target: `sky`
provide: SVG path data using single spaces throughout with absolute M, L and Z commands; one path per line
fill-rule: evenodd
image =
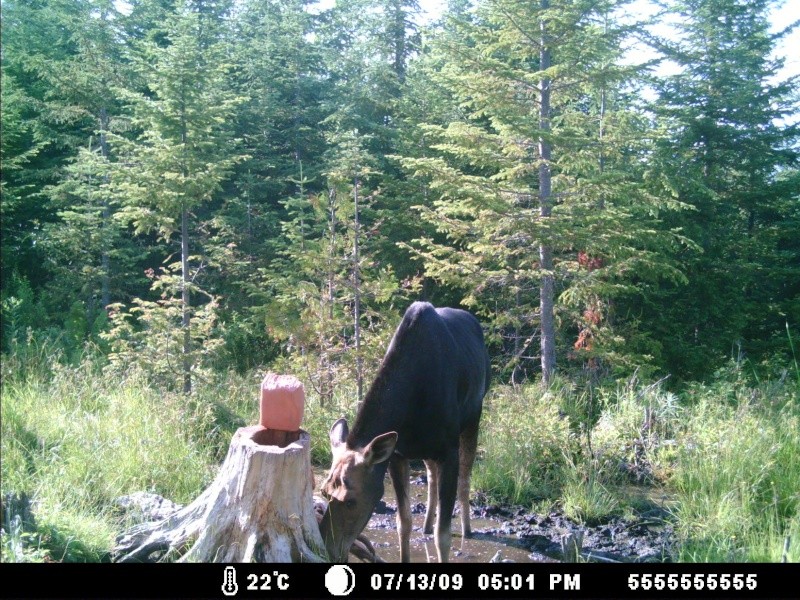
M 800 27 L 796 27 L 792 33 L 783 39 L 776 49 L 777 55 L 785 58 L 785 65 L 779 75 L 779 80 L 791 76 L 800 76 Z M 772 13 L 771 19 L 775 33 L 790 24 L 800 21 L 800 0 L 783 0 L 783 5 Z M 434 20 L 440 16 L 446 7 L 447 0 L 417 0 L 424 14 L 423 20 Z M 628 12 L 631 16 L 640 15 L 645 16 L 653 13 L 653 2 L 649 0 L 633 0 Z M 336 0 L 318 0 L 317 9 L 324 9 L 333 5 Z M 125 0 L 115 0 L 119 8 L 124 11 L 127 7 Z
M 795 75 L 800 75 L 800 27 L 796 27 L 794 31 L 781 42 L 776 51 L 779 56 L 783 56 L 786 61 L 783 69 L 780 74 L 780 79 Z M 782 28 L 800 20 L 800 0 L 784 0 L 783 5 L 770 16 L 773 24 L 773 31 L 777 32 Z M 428 19 L 433 20 L 441 15 L 448 0 L 418 0 L 421 9 L 425 12 Z M 650 14 L 654 11 L 653 4 L 650 0 L 634 0 L 627 12 L 631 15 L 638 15 L 645 16 Z M 323 0 L 322 4 L 333 4 L 333 0 Z M 668 33 L 668 28 L 664 28 L 664 33 Z

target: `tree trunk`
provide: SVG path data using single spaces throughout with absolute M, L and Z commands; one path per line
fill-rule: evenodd
M 181 212 L 181 269 L 182 319 L 183 347 L 182 351 L 183 377 L 184 381 L 183 388 L 184 393 L 188 394 L 192 391 L 191 368 L 191 343 L 190 320 L 190 296 L 188 278 L 189 280 L 189 254 L 188 211 L 184 205 Z
M 554 292 L 553 256 L 552 249 L 547 240 L 541 240 L 539 249 L 540 259 L 540 268 L 543 273 L 540 285 L 541 355 L 542 373 L 544 385 L 549 385 L 554 374 L 556 357 L 555 348 Z M 552 188 L 550 164 L 551 158 L 551 144 L 548 136 L 550 129 L 550 87 L 551 81 L 548 75 L 543 73 L 540 82 L 539 126 L 540 130 L 539 147 L 540 162 L 539 169 L 540 216 L 543 220 L 551 218 L 552 208 Z M 540 22 L 541 33 L 540 46 L 540 70 L 544 72 L 551 67 L 551 54 L 544 16 Z M 544 11 L 549 8 L 549 0 L 541 0 L 541 7 Z
M 310 437 L 306 431 L 284 432 L 257 426 L 239 428 L 234 435 L 226 458 L 215 480 L 194 502 L 160 522 L 139 525 L 119 537 L 114 552 L 116 562 L 146 562 L 168 560 L 207 562 L 320 562 L 324 560 L 324 544 L 319 532 L 312 493 L 314 485 L 310 462 Z
M 104 193 L 103 198 L 102 220 L 103 240 L 103 247 L 101 257 L 101 304 L 103 311 L 111 303 L 110 292 L 110 254 L 109 250 L 110 242 L 108 238 L 109 225 L 111 216 L 111 211 L 108 198 Z M 107 139 L 107 133 L 109 126 L 109 118 L 105 107 L 100 109 L 100 145 L 101 155 L 105 161 L 109 161 L 109 149 Z M 108 176 L 104 179 L 108 183 Z
M 353 276 L 354 298 L 354 330 L 356 357 L 356 376 L 358 407 L 359 411 L 363 402 L 363 360 L 361 350 L 361 343 L 360 318 L 361 314 L 360 299 L 360 253 L 359 242 L 360 228 L 358 198 L 359 180 L 357 176 L 354 180 L 354 261 Z

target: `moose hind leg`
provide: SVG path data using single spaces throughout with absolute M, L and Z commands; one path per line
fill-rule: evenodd
M 439 501 L 437 509 L 436 530 L 436 545 L 439 562 L 444 563 L 449 562 L 449 556 L 451 544 L 451 524 L 453 511 L 455 503 L 458 479 L 458 453 L 453 451 L 453 455 L 439 464 Z
M 397 500 L 397 526 L 401 553 L 401 562 L 410 562 L 410 535 L 412 524 L 412 519 L 410 506 L 409 487 L 409 461 L 393 455 L 389 465 L 389 469 Z
M 438 505 L 438 464 L 432 460 L 424 460 L 427 471 L 428 499 L 426 510 L 423 533 L 428 534 L 432 534 L 434 530 L 434 523 L 436 515 L 436 509 Z
M 471 537 L 472 533 L 470 521 L 470 506 L 469 502 L 471 474 L 472 469 L 476 455 L 478 439 L 478 426 L 468 428 L 460 435 L 459 459 L 458 498 L 461 510 L 462 538 Z

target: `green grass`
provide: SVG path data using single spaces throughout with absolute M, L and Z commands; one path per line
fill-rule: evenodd
M 677 393 L 632 381 L 579 390 L 564 380 L 546 391 L 535 385 L 518 388 L 496 385 L 486 398 L 472 487 L 494 500 L 534 507 L 558 507 L 578 521 L 590 523 L 647 509 L 648 497 L 666 498 L 676 532 L 677 559 L 685 561 L 780 561 L 786 537 L 792 537 L 787 560 L 800 562 L 800 390 L 791 376 L 749 382 L 735 365 L 707 384 L 694 384 Z M 3 357 L 0 493 L 25 493 L 32 498 L 36 529 L 29 531 L 10 521 L 3 525 L 2 560 L 107 561 L 116 535 L 128 526 L 114 509 L 114 498 L 135 491 L 152 491 L 180 503 L 190 502 L 211 482 L 237 427 L 257 422 L 260 374 L 219 374 L 209 381 L 198 381 L 192 397 L 156 388 L 134 365 L 123 375 L 104 372 L 100 364 L 89 359 L 74 367 L 63 366 L 57 353 L 33 342 L 21 353 Z M 309 389 L 303 427 L 311 433 L 313 464 L 326 468 L 330 463 L 328 431 L 335 419 L 345 415 L 352 421 L 356 403 L 354 391 L 345 385 L 323 404 Z M 631 464 L 647 475 L 642 481 L 631 481 Z M 642 430 L 645 413 L 654 416 L 650 428 Z
M 620 503 L 611 490 L 609 485 L 603 482 L 602 474 L 598 468 L 596 461 L 585 461 L 577 464 L 570 464 L 570 468 L 565 471 L 565 482 L 561 492 L 561 504 L 566 515 L 579 522 L 591 525 L 604 520 L 620 511 Z
M 569 420 L 559 415 L 559 406 L 551 393 L 544 393 L 537 387 L 520 388 L 495 387 L 485 399 L 480 433 L 478 459 L 473 469 L 472 488 L 484 491 L 494 500 L 507 501 L 517 504 L 529 504 L 539 499 L 548 498 L 558 494 L 562 486 L 566 467 L 565 451 L 571 444 Z
M 142 375 L 134 370 L 126 377 L 109 379 L 97 366 L 87 362 L 74 369 L 54 364 L 49 378 L 35 371 L 22 376 L 4 372 L 2 395 L 2 492 L 24 492 L 33 498 L 41 542 L 53 560 L 104 560 L 121 525 L 113 511 L 115 497 L 138 490 L 152 491 L 178 502 L 187 503 L 214 477 L 216 461 L 223 455 L 236 424 L 222 417 L 216 403 L 221 390 L 210 387 L 208 395 L 199 394 L 188 402 L 184 397 L 151 388 Z M 225 386 L 225 399 L 235 406 L 235 393 L 254 395 L 251 388 Z
M 763 404 L 746 400 L 724 405 L 710 397 L 702 397 L 690 412 L 670 482 L 676 493 L 673 510 L 683 542 L 680 559 L 688 561 L 759 561 L 780 559 L 786 535 L 796 540 L 800 502 L 800 419 L 796 396 L 780 408 L 764 408 Z M 796 546 L 790 549 L 789 560 L 800 560 L 800 553 Z

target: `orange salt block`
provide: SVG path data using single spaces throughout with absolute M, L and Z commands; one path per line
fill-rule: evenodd
M 261 385 L 260 418 L 261 426 L 270 429 L 293 432 L 299 430 L 304 410 L 304 388 L 302 382 L 292 375 L 278 375 L 274 373 L 267 373 Z

